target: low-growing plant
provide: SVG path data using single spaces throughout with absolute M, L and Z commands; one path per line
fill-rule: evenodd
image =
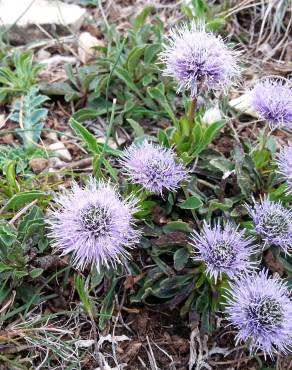
M 19 51 L 15 51 L 12 57 L 12 65 L 0 66 L 0 99 L 1 103 L 10 97 L 24 95 L 32 86 L 36 84 L 38 75 L 42 68 L 42 65 L 33 62 L 33 53 L 22 53 Z
M 41 108 L 42 104 L 48 100 L 49 98 L 46 96 L 38 94 L 38 88 L 33 87 L 28 90 L 26 95 L 15 103 L 13 111 L 11 115 L 10 114 L 10 119 L 20 124 L 20 129 L 16 129 L 16 130 L 23 141 L 24 147 L 27 149 L 36 146 L 40 138 L 45 119 L 47 115 L 47 109 Z
M 66 284 L 71 267 L 76 269 L 72 291 L 80 299 L 83 317 L 89 318 L 96 336 L 94 321 L 98 321 L 100 331 L 106 330 L 115 313 L 116 296 L 124 288 L 123 299 L 135 305 L 159 305 L 160 309 L 176 309 L 192 323 L 194 317 L 199 317 L 201 333 L 210 334 L 215 329 L 216 317 L 225 315 L 237 331 L 237 341 L 243 340 L 253 353 L 259 351 L 272 357 L 276 353 L 286 354 L 291 343 L 291 302 L 290 297 L 292 262 L 289 253 L 292 237 L 291 204 L 291 147 L 284 147 L 278 156 L 274 131 L 283 127 L 291 129 L 292 105 L 290 84 L 277 80 L 258 81 L 248 94 L 248 101 L 265 124 L 257 138 L 239 137 L 232 123 L 234 113 L 223 101 L 222 95 L 238 80 L 241 70 L 240 53 L 219 36 L 210 31 L 212 27 L 197 19 L 197 15 L 211 16 L 206 1 L 191 1 L 197 13 L 189 15 L 197 21 L 174 28 L 164 38 L 162 21 L 155 17 L 150 24 L 145 21 L 154 8 L 148 6 L 135 19 L 132 26 L 124 35 L 106 25 L 107 46 L 100 48 L 95 66 L 83 67 L 76 73 L 67 65 L 66 70 L 70 81 L 64 91 L 67 101 L 76 101 L 87 106 L 76 112 L 70 120 L 71 128 L 92 158 L 93 173 L 87 182 L 83 176 L 55 198 L 54 205 L 45 216 L 41 208 L 49 205 L 50 193 L 33 189 L 18 181 L 15 160 L 11 160 L 5 168 L 1 196 L 3 221 L 0 226 L 0 262 L 4 286 L 8 282 L 25 291 L 25 283 L 46 273 L 39 268 L 35 268 L 31 254 L 37 255 L 47 249 L 49 236 L 52 248 L 63 256 L 71 255 L 71 263 L 64 268 Z M 32 88 L 23 99 L 25 110 L 19 101 L 13 118 L 24 127 L 20 133 L 26 151 L 38 141 L 46 111 L 39 107 L 47 99 Z M 109 145 L 117 127 L 126 123 L 133 129 L 134 139 L 129 147 L 114 149 Z M 106 118 L 107 127 L 103 144 L 98 143 L 95 136 L 84 124 L 86 120 L 98 117 Z M 215 99 L 225 118 L 207 122 L 205 114 Z M 218 139 L 221 132 L 231 146 L 223 154 Z M 39 299 L 41 288 L 37 288 L 25 311 Z M 283 278 L 270 276 L 270 271 L 277 271 L 280 263 Z M 267 256 L 277 261 L 273 266 Z M 25 128 L 33 135 L 26 137 Z

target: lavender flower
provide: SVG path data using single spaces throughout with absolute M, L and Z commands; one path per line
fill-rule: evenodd
M 193 22 L 190 26 L 184 25 L 171 31 L 163 51 L 160 56 L 162 61 L 167 65 L 163 75 L 172 77 L 178 81 L 178 92 L 185 90 L 189 90 L 192 98 L 202 90 L 227 90 L 232 83 L 232 80 L 239 75 L 239 68 L 237 62 L 239 53 L 233 50 L 226 44 L 220 36 L 216 36 L 210 32 L 206 32 L 204 24 L 197 24 Z
M 249 213 L 253 220 L 254 225 L 256 232 L 260 235 L 263 240 L 265 244 L 277 246 L 281 248 L 286 252 L 288 252 L 288 248 L 292 246 L 292 210 L 285 209 L 280 202 L 273 202 L 265 198 L 259 202 L 255 202 L 253 207 L 247 205 L 246 207 Z
M 265 120 L 269 123 L 271 130 L 275 129 L 281 126 L 286 126 L 292 129 L 292 88 L 285 84 L 280 80 L 265 79 L 261 81 L 257 82 L 250 94 L 250 101 L 251 105 L 255 110 L 260 118 L 260 119 Z
M 291 349 L 292 341 L 292 306 L 287 285 L 278 277 L 269 279 L 267 270 L 259 273 L 250 275 L 246 274 L 231 284 L 231 289 L 228 295 L 227 301 L 226 312 L 231 322 L 239 331 L 236 337 L 237 342 L 250 340 L 250 350 L 253 351 L 261 350 L 273 357 L 273 352 L 276 351 L 286 354 Z
M 250 257 L 253 252 L 254 248 L 251 244 L 253 242 L 253 238 L 244 238 L 244 230 L 240 230 L 228 222 L 223 229 L 218 222 L 213 228 L 205 222 L 200 235 L 198 232 L 193 232 L 192 237 L 192 244 L 195 249 L 194 256 L 194 260 L 204 261 L 206 265 L 206 271 L 211 277 L 214 276 L 216 282 L 218 278 L 222 279 L 222 274 L 224 273 L 231 278 L 242 271 L 246 271 L 253 268 L 253 264 L 250 260 Z
M 71 253 L 73 254 L 73 262 L 77 268 L 83 269 L 87 265 L 91 263 L 95 264 L 98 271 L 102 265 L 107 266 L 122 262 L 128 254 L 125 248 L 133 246 L 138 240 L 138 232 L 134 229 L 133 222 L 133 214 L 137 210 L 135 205 L 136 203 L 134 199 L 122 200 L 114 188 L 107 183 L 99 182 L 91 178 L 88 185 L 82 188 L 75 182 L 71 191 L 59 196 L 56 201 L 59 207 L 55 208 L 51 213 L 47 221 L 51 230 L 51 237 L 55 239 L 54 246 L 65 255 Z
M 288 194 L 292 194 L 292 145 L 283 148 L 280 153 L 278 157 L 278 159 L 279 173 L 284 177 L 287 182 L 288 186 Z
M 183 163 L 178 160 L 172 149 L 165 148 L 145 141 L 139 145 L 132 144 L 129 148 L 125 150 L 121 160 L 121 164 L 124 168 L 130 179 L 134 183 L 139 184 L 153 193 L 162 194 L 163 189 L 167 189 L 171 191 L 176 189 L 181 181 L 187 178 L 187 171 Z

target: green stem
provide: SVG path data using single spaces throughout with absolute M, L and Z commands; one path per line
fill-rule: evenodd
M 267 122 L 262 132 L 262 134 L 260 142 L 260 151 L 264 150 L 269 137 L 269 135 L 270 131 L 269 126 Z
M 196 224 L 199 229 L 200 227 L 200 222 L 197 215 L 195 210 L 193 209 L 189 210 L 191 211 L 193 217 Z M 189 195 L 188 188 L 187 190 L 187 185 L 182 185 L 182 187 L 186 200 L 189 199 L 190 196 Z
M 192 129 L 194 122 L 194 117 L 197 105 L 197 99 L 195 98 L 191 100 L 188 112 L 188 119 L 189 127 Z
M 114 121 L 115 109 L 116 103 L 116 99 L 114 99 L 113 102 L 110 120 L 106 135 L 106 139 L 105 141 L 97 163 L 95 171 L 97 176 L 99 177 L 98 174 L 100 170 L 100 167 L 102 163 L 104 158 L 105 150 L 107 148 L 109 139 L 111 134 Z

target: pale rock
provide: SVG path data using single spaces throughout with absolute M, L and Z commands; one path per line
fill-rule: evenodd
M 31 0 L 0 0 L 0 4 L 1 26 L 6 29 L 11 26 L 13 26 L 8 35 L 9 39 L 17 43 L 30 42 L 34 41 L 38 38 L 45 38 L 44 33 L 35 25 L 58 27 L 63 31 L 61 32 L 68 34 L 70 28 L 73 32 L 77 32 L 81 26 L 86 16 L 86 9 L 83 8 L 75 4 L 68 4 L 58 0 L 35 0 L 34 2 Z M 14 25 L 17 20 L 16 26 Z
M 76 57 L 72 57 L 59 55 L 55 55 L 51 57 L 50 58 L 41 60 L 41 63 L 45 65 L 47 70 L 50 70 L 55 68 L 61 65 L 68 64 L 69 64 L 73 65 L 77 63 L 77 59 Z
M 242 113 L 247 114 L 255 118 L 259 118 L 258 117 L 255 111 L 251 106 L 249 102 L 249 95 L 250 94 L 246 93 L 234 99 L 233 98 L 230 102 L 229 100 L 229 105 L 233 108 L 238 112 Z
M 78 55 L 82 63 L 85 64 L 95 57 L 96 53 L 96 50 L 94 50 L 94 47 L 99 46 L 103 46 L 104 44 L 102 41 L 93 36 L 88 32 L 82 32 L 79 37 L 78 40 Z
M 54 143 L 49 145 L 48 149 L 53 152 L 54 152 L 55 155 L 66 162 L 70 162 L 72 159 L 70 152 L 68 150 L 63 143 L 59 141 L 59 142 Z

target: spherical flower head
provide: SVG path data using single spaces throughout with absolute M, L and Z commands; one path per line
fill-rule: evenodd
M 164 75 L 172 77 L 178 82 L 178 92 L 184 90 L 188 90 L 192 98 L 205 90 L 222 90 L 225 92 L 232 84 L 234 79 L 239 76 L 240 71 L 238 65 L 239 52 L 232 50 L 230 46 L 225 43 L 221 37 L 210 32 L 206 32 L 204 24 L 201 23 L 197 24 L 193 22 L 190 26 L 184 25 L 171 31 L 160 57 L 167 67 L 164 71 Z
M 95 264 L 98 272 L 102 266 L 116 265 L 123 262 L 128 255 L 126 248 L 132 247 L 139 240 L 139 235 L 137 231 L 134 227 L 133 214 L 137 211 L 134 199 L 123 200 L 114 188 L 109 183 L 99 182 L 91 178 L 87 186 L 81 187 L 76 183 L 74 183 L 71 190 L 59 196 L 56 200 L 57 207 L 53 209 L 48 218 L 47 222 L 50 228 L 50 234 L 54 241 L 54 247 L 65 255 L 72 253 L 73 259 L 73 264 L 78 268 L 82 269 L 91 263 Z
M 288 188 L 288 194 L 292 194 L 292 145 L 283 148 L 280 153 L 278 157 L 278 161 L 277 161 L 279 168 L 279 172 L 287 182 Z
M 200 261 L 204 261 L 206 265 L 206 272 L 212 277 L 213 275 L 216 283 L 219 276 L 221 280 L 223 273 L 232 278 L 243 271 L 247 271 L 253 268 L 253 263 L 249 260 L 255 248 L 252 244 L 254 238 L 244 238 L 244 230 L 240 230 L 229 222 L 222 228 L 218 222 L 214 227 L 205 222 L 202 229 L 201 233 L 193 232 L 192 237 L 192 244 L 194 248 L 194 259 Z
M 265 244 L 266 245 L 272 245 L 277 246 L 281 248 L 287 253 L 292 244 L 292 210 L 287 209 L 279 202 L 273 202 L 266 198 L 264 198 L 258 202 L 254 202 L 253 207 L 247 205 L 246 207 L 249 213 L 253 220 L 254 226 L 256 231 L 261 237 Z
M 287 84 L 280 80 L 265 79 L 256 83 L 250 94 L 250 103 L 257 113 L 260 119 L 267 121 L 271 130 L 275 129 L 282 126 L 287 126 L 288 128 L 292 128 L 292 88 Z
M 285 354 L 291 349 L 292 341 L 292 303 L 289 297 L 289 292 L 287 287 L 283 280 L 278 277 L 269 279 L 267 270 L 259 273 L 250 275 L 245 274 L 240 279 L 236 279 L 231 285 L 227 299 L 226 312 L 232 324 L 238 329 L 237 342 L 242 341 L 250 341 L 250 351 L 256 351 L 260 350 L 273 357 L 273 352 L 276 351 Z
M 180 182 L 187 178 L 187 171 L 184 165 L 176 156 L 173 150 L 145 141 L 141 144 L 132 144 L 129 148 L 125 150 L 121 160 L 121 164 L 132 182 L 141 185 L 152 193 L 161 194 L 165 188 L 170 191 L 176 190 L 178 187 Z

